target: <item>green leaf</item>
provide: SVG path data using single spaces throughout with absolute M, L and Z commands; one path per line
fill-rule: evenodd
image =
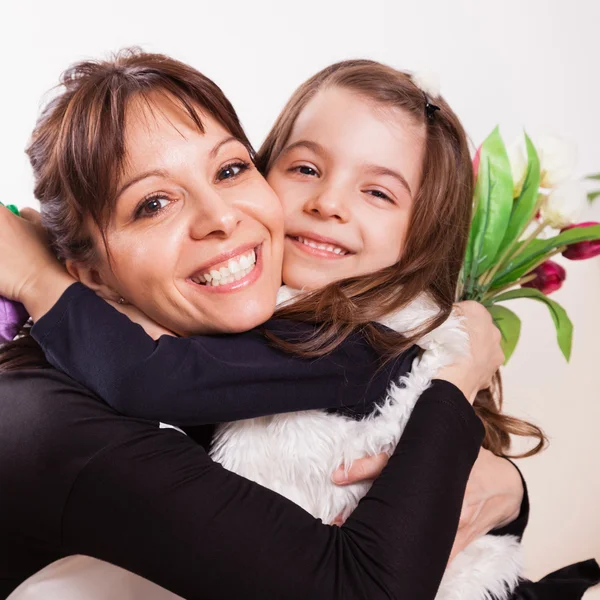
M 596 173 L 598 174 L 594 174 L 586 176 L 586 179 L 600 181 L 600 173 Z
M 518 298 L 529 298 L 545 303 L 549 309 L 556 328 L 558 344 L 567 361 L 570 359 L 572 344 L 573 326 L 565 310 L 556 302 L 550 299 L 544 294 L 538 290 L 533 288 L 520 288 L 522 289 L 513 290 L 500 294 L 490 300 L 492 304 Z
M 501 344 L 505 357 L 505 366 L 515 350 L 520 336 L 521 326 L 521 322 L 518 316 L 506 307 L 499 305 L 493 305 L 488 309 L 491 314 L 497 327 L 498 327 L 502 335 Z
M 600 191 L 594 191 L 596 192 L 592 192 L 588 193 L 588 200 L 590 203 L 594 201 L 597 197 L 600 197 Z
M 475 190 L 475 201 L 476 209 L 472 222 L 468 245 L 466 260 L 468 267 L 468 274 L 472 281 L 492 265 L 496 257 L 501 243 L 505 235 L 513 205 L 513 184 L 511 168 L 507 152 L 497 127 L 481 146 L 479 169 Z
M 507 249 L 512 243 L 520 237 L 533 217 L 538 197 L 541 177 L 540 170 L 540 160 L 536 150 L 530 138 L 525 133 L 525 138 L 528 160 L 527 172 L 521 192 L 519 196 L 514 202 L 510 219 L 505 235 L 500 247 L 499 252 L 500 253 Z
M 490 289 L 498 288 L 518 280 L 547 255 L 558 248 L 583 241 L 590 241 L 600 239 L 600 225 L 573 228 L 547 239 L 537 239 L 532 241 L 523 252 L 518 254 L 515 258 L 510 260 L 503 269 L 498 272 L 494 278 Z M 521 247 L 522 243 L 515 247 L 515 253 Z

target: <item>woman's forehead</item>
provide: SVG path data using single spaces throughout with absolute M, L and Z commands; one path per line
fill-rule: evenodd
M 177 149 L 181 150 L 187 146 L 207 146 L 214 144 L 214 140 L 230 134 L 225 127 L 198 105 L 194 107 L 198 121 L 195 121 L 178 99 L 162 94 L 156 93 L 147 98 L 132 99 L 126 115 L 124 143 L 125 149 L 125 169 L 138 168 L 151 162 L 162 156 L 167 156 Z

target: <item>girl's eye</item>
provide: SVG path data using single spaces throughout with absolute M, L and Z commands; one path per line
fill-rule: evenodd
M 305 165 L 295 167 L 290 170 L 307 176 L 313 177 L 318 175 L 317 171 L 313 168 L 309 166 Z
M 233 179 L 238 176 L 242 173 L 248 170 L 250 165 L 246 162 L 240 161 L 239 162 L 231 163 L 220 169 L 217 175 L 217 180 L 221 181 Z
M 383 192 L 379 190 L 368 190 L 367 193 L 377 198 L 380 198 L 388 202 L 392 203 L 393 201 L 388 195 Z
M 170 201 L 165 195 L 157 195 L 148 198 L 141 204 L 135 214 L 135 218 L 146 217 L 153 217 L 166 207 Z

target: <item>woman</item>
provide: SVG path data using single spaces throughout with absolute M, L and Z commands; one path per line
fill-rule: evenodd
M 64 555 L 82 553 L 102 558 L 150 578 L 186 597 L 236 597 L 245 593 L 265 597 L 382 597 L 409 592 L 413 598 L 432 598 L 449 553 L 466 478 L 481 439 L 481 430 L 456 386 L 471 397 L 488 379 L 499 362 L 496 345 L 487 342 L 489 320 L 476 311 L 483 321 L 470 329 L 475 355 L 439 374 L 458 385 L 437 382 L 421 399 L 406 430 L 414 434 L 400 444 L 382 477 L 342 528 L 324 527 L 292 504 L 213 465 L 199 447 L 177 432 L 159 432 L 154 423 L 121 417 L 69 379 L 49 369 L 11 371 L 2 376 L 2 458 L 0 482 L 14 493 L 1 499 L 2 531 L 14 543 L 2 562 L 5 591 L 42 566 Z M 267 318 L 275 299 L 266 308 L 261 299 L 272 290 L 278 259 L 276 210 L 265 182 L 250 169 L 249 176 L 228 184 L 228 169 L 249 159 L 248 146 L 232 109 L 216 86 L 196 73 L 162 57 L 133 57 L 117 65 L 104 65 L 103 78 L 86 87 L 87 98 L 78 86 L 94 68 L 90 64 L 67 76 L 68 93 L 54 101 L 53 108 L 68 100 L 70 120 L 53 120 L 60 111 L 48 110 L 36 132 L 31 157 L 39 179 L 36 193 L 43 203 L 54 248 L 64 259 L 93 267 L 85 271 L 91 285 L 124 285 L 129 297 L 146 313 L 180 333 L 240 331 Z M 137 167 L 160 163 L 149 175 L 164 178 L 164 167 L 188 194 L 170 223 L 168 236 L 157 236 L 150 223 L 139 224 L 140 204 L 129 201 L 112 204 L 115 170 L 133 146 L 147 153 Z M 196 296 L 197 289 L 183 287 L 204 262 L 223 257 L 226 243 L 230 252 L 259 247 L 260 273 L 238 298 Z M 139 111 L 143 118 L 101 121 L 102 129 L 82 128 L 85 107 L 97 106 L 102 86 L 120 75 L 135 82 L 144 107 L 177 119 L 179 146 L 169 137 L 172 127 L 153 132 L 148 112 Z M 26 260 L 19 283 L 3 280 L 3 293 L 26 301 L 36 321 L 44 311 L 36 295 L 27 297 L 37 280 L 55 300 L 65 290 L 46 279 L 53 261 L 32 264 Z M 378 372 L 376 356 L 360 336 L 353 337 L 351 365 L 365 364 L 363 386 L 348 386 L 347 393 L 373 394 L 398 373 Z M 336 362 L 347 358 L 342 351 L 328 361 L 319 361 L 321 381 L 344 380 Z M 19 259 L 20 252 L 10 255 L 10 232 L 23 226 L 0 211 L 7 262 Z M 425 497 L 403 498 L 401 480 L 408 470 Z M 97 132 L 108 128 L 125 144 L 103 148 Z M 7 349 L 8 362 L 34 365 L 36 357 L 16 354 L 15 347 Z M 165 93 L 184 100 L 174 115 L 160 100 Z M 423 527 L 429 532 L 426 544 L 403 544 Z M 280 323 L 275 325 L 282 336 L 299 333 Z M 142 94 L 150 82 L 160 93 L 157 98 Z M 434 448 L 424 447 L 421 441 L 426 435 L 438 440 Z M 54 169 L 50 158 L 70 164 L 70 169 Z M 426 554 L 430 560 L 425 573 L 419 557 Z M 116 98 L 124 116 L 127 98 Z M 370 374 L 378 384 L 365 389 Z M 241 343 L 252 343 L 252 336 L 240 336 Z M 438 461 L 433 486 L 432 461 Z M 120 181 L 129 188 L 141 181 Z M 314 372 L 315 363 L 299 371 Z M 34 502 L 45 493 L 43 507 Z

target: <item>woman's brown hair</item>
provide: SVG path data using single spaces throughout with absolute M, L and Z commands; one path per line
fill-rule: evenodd
M 70 259 L 89 264 L 96 259 L 96 250 L 86 222 L 89 218 L 99 228 L 106 247 L 105 232 L 116 202 L 116 185 L 125 160 L 125 129 L 128 111 L 134 101 L 141 101 L 152 107 L 151 94 L 163 94 L 184 109 L 200 131 L 205 132 L 199 112 L 210 115 L 255 155 L 233 107 L 217 85 L 192 67 L 163 55 L 147 53 L 133 48 L 121 51 L 109 60 L 79 62 L 61 75 L 58 95 L 45 106 L 34 130 L 27 151 L 33 169 L 35 181 L 34 193 L 40 204 L 41 217 L 53 250 L 62 261 Z M 0 373 L 23 368 L 48 367 L 45 357 L 25 327 L 18 339 L 0 347 Z
M 380 107 L 402 110 L 410 115 L 416 124 L 426 127 L 426 146 L 419 190 L 416 197 L 402 257 L 396 264 L 371 274 L 341 280 L 303 296 L 297 301 L 278 310 L 277 317 L 306 321 L 318 324 L 315 335 L 306 341 L 288 342 L 271 338 L 286 351 L 310 357 L 321 356 L 337 346 L 354 331 L 361 330 L 385 359 L 393 359 L 413 345 L 418 338 L 442 324 L 449 316 L 454 303 L 471 220 L 473 189 L 473 173 L 467 137 L 460 121 L 442 97 L 431 99 L 439 109 L 431 117 L 426 112 L 426 95 L 414 82 L 410 75 L 371 60 L 349 60 L 334 64 L 317 73 L 297 89 L 276 121 L 256 157 L 257 166 L 266 176 L 284 150 L 300 113 L 318 92 L 333 87 L 345 89 Z M 538 453 L 546 443 L 541 428 L 502 413 L 502 390 L 500 374 L 496 373 L 492 387 L 479 393 L 474 406 L 486 429 L 484 447 L 499 455 L 506 455 L 510 447 L 510 434 L 535 437 L 539 443 L 522 457 Z M 389 313 L 405 307 L 423 292 L 427 292 L 439 307 L 439 314 L 416 331 L 403 334 L 374 325 Z

